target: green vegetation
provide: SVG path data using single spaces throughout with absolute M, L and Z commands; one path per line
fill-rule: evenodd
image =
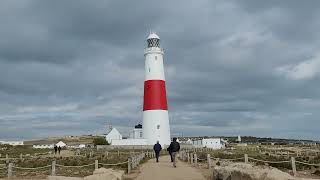
M 95 146 L 98 145 L 110 145 L 106 140 L 104 137 L 98 137 L 94 138 L 93 142 Z

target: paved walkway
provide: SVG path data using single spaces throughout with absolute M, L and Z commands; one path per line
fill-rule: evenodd
M 155 162 L 155 158 L 150 160 L 141 167 L 141 172 L 136 179 L 137 180 L 205 180 L 205 179 L 201 173 L 201 172 L 194 168 L 190 165 L 180 161 L 178 161 L 177 166 L 175 169 L 170 161 L 170 157 L 168 156 L 163 156 L 161 157 L 160 158 L 160 162 L 158 163 Z

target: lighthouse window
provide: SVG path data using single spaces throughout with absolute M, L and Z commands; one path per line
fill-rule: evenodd
M 160 125 L 157 125 L 157 129 L 160 129 Z
M 148 68 L 149 73 L 150 72 L 150 68 Z

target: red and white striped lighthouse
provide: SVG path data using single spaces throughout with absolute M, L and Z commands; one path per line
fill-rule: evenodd
M 150 33 L 147 39 L 147 46 L 144 53 L 145 59 L 145 72 L 144 93 L 143 116 L 143 137 L 147 140 L 147 144 L 154 145 L 158 140 L 161 144 L 166 145 L 170 144 L 170 132 L 168 110 L 165 81 L 164 69 L 163 60 L 163 56 L 164 52 L 160 47 L 160 39 L 158 35 L 154 33 Z

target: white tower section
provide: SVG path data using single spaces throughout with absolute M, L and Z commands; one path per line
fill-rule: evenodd
M 163 60 L 163 56 L 164 52 L 160 47 L 160 39 L 158 35 L 152 32 L 147 39 L 147 46 L 144 52 L 145 60 L 145 71 L 144 94 L 143 121 L 143 135 L 149 145 L 153 145 L 158 141 L 163 145 L 169 145 L 171 141 L 170 138 L 170 132 L 168 110 L 166 94 L 165 80 Z

